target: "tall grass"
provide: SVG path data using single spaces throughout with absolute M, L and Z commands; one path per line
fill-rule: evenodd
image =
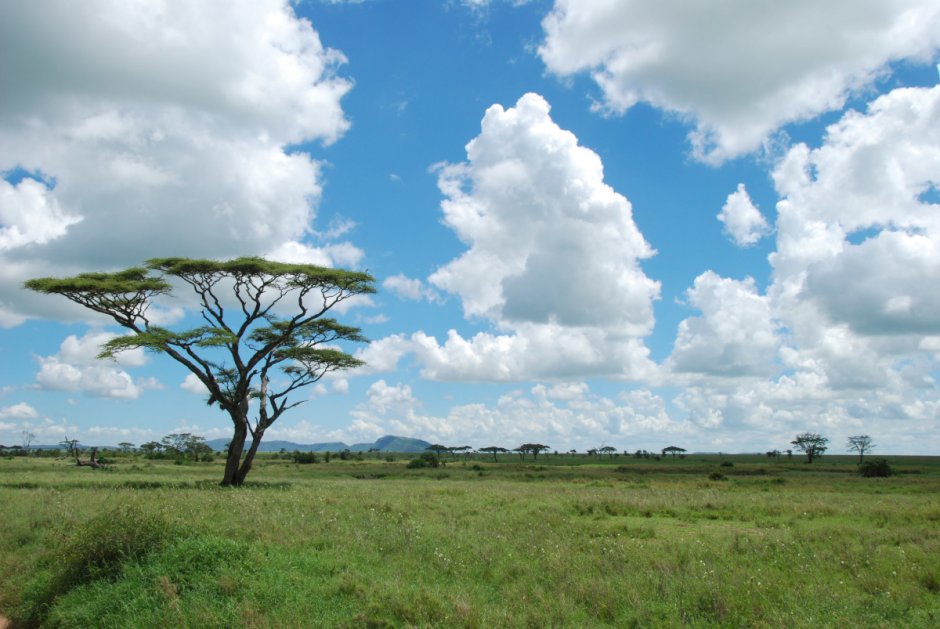
M 940 618 L 940 480 L 931 461 L 891 465 L 923 472 L 885 480 L 854 477 L 854 465 L 828 464 L 838 470 L 803 472 L 799 465 L 737 460 L 723 483 L 706 480 L 718 461 L 612 462 L 568 465 L 540 457 L 537 464 L 455 461 L 435 470 L 407 470 L 403 462 L 365 461 L 296 466 L 267 458 L 253 473 L 255 485 L 236 490 L 212 486 L 220 467 L 125 464 L 112 474 L 58 467 L 46 461 L 0 461 L 0 606 L 22 622 L 60 627 L 669 627 L 933 627 Z

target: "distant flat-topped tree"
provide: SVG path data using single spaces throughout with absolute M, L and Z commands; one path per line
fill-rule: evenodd
M 507 449 L 500 447 L 493 446 L 491 447 L 478 448 L 480 452 L 488 453 L 492 453 L 494 457 L 494 461 L 498 463 L 497 453 L 507 453 L 511 451 Z
M 107 341 L 98 358 L 114 358 L 122 351 L 139 348 L 167 355 L 187 367 L 209 391 L 208 404 L 216 404 L 231 417 L 235 432 L 230 444 L 222 485 L 242 485 L 264 433 L 283 412 L 303 402 L 289 402 L 287 396 L 296 389 L 315 383 L 328 373 L 360 366 L 364 363 L 331 345 L 339 340 L 365 342 L 358 328 L 345 326 L 324 316 L 332 307 L 355 295 L 375 293 L 374 278 L 365 273 L 300 264 L 279 263 L 252 256 L 226 261 L 180 258 L 151 259 L 141 267 L 113 273 L 83 273 L 67 279 L 44 278 L 27 281 L 23 287 L 45 294 L 56 294 L 109 317 L 133 333 Z M 205 325 L 181 331 L 172 331 L 152 324 L 147 315 L 155 297 L 173 293 L 169 278 L 175 278 L 195 291 Z M 249 399 L 257 399 L 257 417 L 249 417 Z M 243 462 L 241 458 L 248 434 L 253 440 Z M 273 370 L 282 371 L 278 386 L 272 386 Z M 283 310 L 294 314 L 282 317 Z

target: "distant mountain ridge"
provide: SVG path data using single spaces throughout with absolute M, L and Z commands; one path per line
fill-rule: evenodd
M 347 449 L 354 452 L 367 451 L 371 448 L 384 452 L 392 452 L 409 453 L 424 452 L 431 443 L 418 439 L 388 435 L 377 440 L 373 443 L 358 443 L 350 446 L 342 442 L 334 442 L 311 444 L 299 444 L 294 442 L 278 440 L 262 441 L 257 450 L 263 452 L 279 452 L 282 448 L 289 452 L 296 450 L 303 452 L 319 452 L 328 451 L 335 452 Z M 230 439 L 223 438 L 206 441 L 207 445 L 217 451 L 224 451 Z M 249 448 L 252 442 L 247 440 L 244 448 Z

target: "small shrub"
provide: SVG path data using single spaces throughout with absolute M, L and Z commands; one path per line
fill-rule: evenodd
M 884 478 L 896 475 L 895 471 L 891 469 L 887 461 L 881 458 L 876 458 L 859 464 L 857 474 L 865 478 Z
M 388 454 L 385 458 L 386 462 L 393 462 L 396 460 L 394 455 L 390 454 Z
M 717 481 L 722 481 L 726 480 L 726 476 L 719 470 L 715 470 L 710 473 L 708 477 L 710 480 Z
M 47 566 L 24 589 L 15 619 L 27 627 L 40 625 L 57 599 L 76 587 L 102 579 L 115 578 L 125 562 L 138 561 L 150 553 L 163 549 L 170 540 L 182 535 L 166 517 L 146 513 L 137 506 L 123 506 L 97 516 L 73 531 L 57 544 L 47 558 Z
M 300 452 L 295 450 L 291 455 L 292 462 L 296 464 L 314 464 L 319 462 L 316 452 Z
M 440 463 L 436 456 L 431 452 L 425 452 L 418 457 L 412 460 L 406 467 L 410 469 L 418 469 L 427 467 L 434 468 L 438 468 Z
M 475 464 L 470 468 L 472 471 L 476 471 L 479 472 L 484 470 L 485 469 L 481 466 L 477 464 Z
M 719 467 L 728 467 L 726 468 L 734 467 L 733 463 L 729 461 L 724 461 L 720 463 Z

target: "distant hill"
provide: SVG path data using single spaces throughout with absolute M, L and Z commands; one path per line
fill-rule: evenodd
M 405 437 L 389 436 L 384 436 L 376 441 L 372 447 L 386 452 L 397 452 L 408 453 L 423 452 L 432 444 L 423 440 Z
M 394 452 L 407 453 L 424 452 L 430 443 L 422 440 L 404 437 L 392 436 L 385 436 L 372 443 L 360 443 L 350 446 L 342 442 L 336 442 L 312 444 L 300 444 L 288 441 L 271 440 L 262 442 L 257 450 L 264 452 L 279 452 L 282 448 L 289 452 L 296 450 L 303 452 L 319 452 L 328 451 L 335 452 L 347 449 L 354 452 L 367 451 L 371 448 L 386 452 Z M 224 438 L 206 441 L 207 445 L 218 451 L 223 451 L 230 440 Z M 246 441 L 246 449 L 251 446 L 251 441 Z

